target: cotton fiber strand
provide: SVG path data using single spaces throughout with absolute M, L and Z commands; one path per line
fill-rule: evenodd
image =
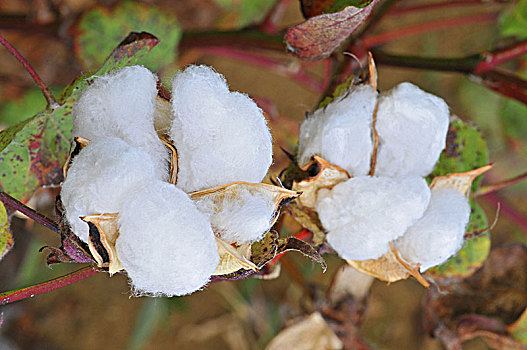
M 274 217 L 275 204 L 271 197 L 267 199 L 257 194 L 252 193 L 246 189 L 242 189 L 234 196 L 222 197 L 210 196 L 199 198 L 195 200 L 198 209 L 208 217 L 215 233 L 221 238 L 230 243 L 240 243 L 253 242 L 261 239 L 268 230 Z
M 230 92 L 224 77 L 211 68 L 204 66 L 192 66 L 176 74 L 172 80 L 172 103 L 174 115 L 170 136 L 178 152 L 179 161 L 178 186 L 187 192 L 213 187 L 236 181 L 259 182 L 264 178 L 272 162 L 272 139 L 262 111 L 247 95 L 236 92 Z
M 116 251 L 123 266 L 127 272 L 136 293 L 140 295 L 169 296 L 189 294 L 203 287 L 217 267 L 219 261 L 218 248 L 209 221 L 196 207 L 192 200 L 181 190 L 172 184 L 156 181 L 129 193 L 118 217 L 120 235 L 116 243 Z
M 445 145 L 449 121 L 449 110 L 447 105 L 441 98 L 425 92 L 411 83 L 401 83 L 390 91 L 380 96 L 377 115 L 376 129 L 380 137 L 375 174 L 381 176 L 402 176 L 411 174 L 425 176 L 431 172 Z
M 461 193 L 454 189 L 446 188 L 441 189 L 432 190 L 430 205 L 421 219 L 407 230 L 407 232 L 395 242 L 395 247 L 399 252 L 403 258 L 413 263 L 417 263 L 421 264 L 420 269 L 423 272 L 434 266 L 438 265 L 446 261 L 450 257 L 458 252 L 462 245 L 464 240 L 465 228 L 468 222 L 470 214 L 470 207 L 467 198 Z
M 116 72 L 93 78 L 94 82 L 84 90 L 73 108 L 73 136 L 80 136 L 92 140 L 110 137 L 118 137 L 132 145 L 142 147 L 150 154 L 156 165 L 158 178 L 167 180 L 168 174 L 168 152 L 164 144 L 160 141 L 154 128 L 155 99 L 157 95 L 156 76 L 147 69 L 141 66 L 131 66 L 123 68 Z
M 320 190 L 318 195 L 316 208 L 323 227 L 328 231 L 327 240 L 342 258 L 353 260 L 364 260 L 378 258 L 389 250 L 389 242 L 399 237 L 422 216 L 429 203 L 430 197 L 430 191 L 424 179 L 414 176 L 397 178 L 360 176 L 352 178 L 338 184 L 330 190 Z
M 61 197 L 65 210 L 66 218 L 70 225 L 73 232 L 85 242 L 88 242 L 89 233 L 87 224 L 78 217 L 88 215 L 119 212 L 124 197 L 128 192 L 133 191 L 144 183 L 152 181 L 156 173 L 154 165 L 149 155 L 141 148 L 130 145 L 118 138 L 92 140 L 73 160 L 62 186 Z
M 343 97 L 332 102 L 324 108 L 319 109 L 307 117 L 302 124 L 299 139 L 298 161 L 301 166 L 307 164 L 312 156 L 316 154 L 326 160 L 347 170 L 354 176 L 365 175 L 369 172 L 371 155 L 373 147 L 371 131 L 374 110 L 378 93 L 368 84 L 356 87 Z

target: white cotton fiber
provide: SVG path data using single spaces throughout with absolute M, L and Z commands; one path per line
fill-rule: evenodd
M 321 190 L 318 195 L 316 210 L 323 226 L 328 231 L 327 240 L 343 259 L 364 260 L 377 258 L 389 250 L 389 242 L 404 234 L 408 227 L 416 222 L 423 214 L 428 205 L 430 198 L 430 191 L 424 179 L 414 176 L 398 178 L 360 176 L 352 178 L 344 182 L 338 184 L 330 190 Z
M 208 217 L 215 233 L 221 238 L 230 243 L 243 243 L 256 241 L 262 238 L 269 229 L 271 223 L 274 218 L 275 203 L 272 197 L 264 198 L 259 192 L 253 193 L 241 187 L 234 196 L 218 196 L 210 195 L 195 199 L 198 209 Z
M 93 78 L 94 82 L 83 91 L 73 108 L 73 137 L 80 136 L 92 140 L 110 137 L 118 137 L 132 145 L 142 147 L 150 154 L 156 165 L 159 179 L 168 179 L 168 152 L 164 144 L 160 141 L 154 128 L 155 99 L 157 95 L 156 83 L 157 79 L 149 70 L 141 66 L 131 66 L 123 68 L 116 72 Z
M 78 217 L 82 216 L 107 213 L 115 213 L 119 211 L 123 200 L 123 196 L 155 178 L 155 167 L 150 157 L 142 148 L 132 146 L 117 138 L 109 138 L 92 141 L 74 158 L 62 186 L 61 197 L 65 210 L 66 218 L 75 234 L 81 238 L 84 242 L 88 242 L 88 225 Z
M 178 152 L 179 162 L 178 186 L 187 192 L 213 187 L 236 181 L 259 182 L 264 178 L 272 162 L 272 140 L 262 110 L 247 95 L 237 92 L 230 92 L 224 77 L 211 68 L 204 66 L 191 66 L 176 74 L 172 80 L 172 104 L 175 117 L 169 134 Z
M 170 183 L 155 181 L 130 193 L 126 198 L 118 219 L 120 234 L 116 242 L 116 251 L 121 262 L 131 280 L 135 292 L 140 295 L 169 296 L 189 294 L 203 287 L 207 282 L 219 263 L 218 248 L 209 221 L 196 207 L 192 200 L 181 190 Z
M 427 93 L 410 83 L 402 83 L 379 97 L 379 103 L 377 115 L 376 129 L 380 137 L 375 174 L 381 176 L 428 175 L 433 169 L 445 144 L 449 120 L 449 109 L 444 100 L 431 94 Z
M 298 162 L 302 166 L 309 162 L 311 156 L 316 155 L 347 170 L 354 176 L 365 175 L 369 172 L 370 166 L 371 154 L 373 147 L 371 132 L 371 128 L 377 93 L 370 85 L 363 85 L 356 87 L 343 97 L 316 111 L 312 115 L 308 115 L 306 119 L 302 124 L 299 139 Z
M 446 188 L 440 188 L 442 189 L 432 190 L 430 204 L 423 217 L 408 229 L 406 233 L 395 241 L 395 247 L 403 258 L 408 261 L 414 263 L 419 263 L 421 272 L 423 272 L 434 266 L 438 265 L 444 262 L 450 257 L 458 252 L 463 243 L 465 228 L 468 222 L 470 214 L 470 207 L 467 198 L 461 193 L 454 189 Z

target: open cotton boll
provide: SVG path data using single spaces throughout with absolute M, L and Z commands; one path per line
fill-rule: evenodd
M 213 187 L 236 181 L 259 182 L 264 178 L 272 162 L 272 139 L 262 111 L 247 95 L 236 92 L 230 92 L 224 77 L 211 68 L 204 66 L 192 66 L 176 74 L 172 80 L 172 103 L 174 115 L 170 136 L 178 152 L 178 186 L 187 192 Z
M 430 196 L 430 190 L 424 179 L 414 176 L 398 178 L 360 176 L 352 178 L 335 186 L 330 190 L 321 190 L 318 195 L 316 208 L 323 227 L 328 231 L 327 240 L 343 259 L 364 260 L 378 258 L 389 250 L 389 242 L 404 234 L 408 227 L 416 222 L 423 214 L 429 204 Z
M 166 180 L 168 176 L 168 151 L 157 135 L 154 126 L 155 99 L 157 95 L 156 76 L 147 69 L 141 66 L 131 66 L 123 68 L 116 72 L 103 75 L 95 78 L 93 84 L 87 87 L 81 94 L 78 101 L 74 104 L 72 117 L 73 125 L 73 137 L 80 136 L 92 140 L 110 137 L 118 137 L 130 144 L 144 148 L 150 154 L 156 165 L 158 178 Z
M 129 193 L 119 214 L 118 221 L 120 234 L 116 242 L 117 255 L 131 280 L 135 293 L 156 296 L 164 295 L 169 296 L 189 294 L 203 287 L 207 282 L 219 263 L 218 248 L 209 222 L 205 215 L 199 212 L 192 200 L 181 190 L 170 183 L 155 181 Z
M 310 158 L 315 154 L 334 164 L 346 169 L 354 176 L 365 175 L 369 172 L 371 154 L 373 147 L 371 132 L 371 128 L 377 93 L 370 85 L 362 85 L 356 87 L 343 97 L 332 102 L 324 108 L 319 109 L 307 117 L 302 124 L 299 139 L 298 161 L 301 166 L 309 162 Z
M 88 242 L 89 231 L 86 223 L 78 217 L 89 215 L 119 212 L 124 195 L 145 183 L 152 181 L 156 173 L 154 164 L 148 154 L 141 148 L 130 145 L 118 138 L 109 138 L 92 141 L 75 156 L 69 169 L 66 178 L 62 184 L 61 197 L 65 210 L 65 214 L 73 232 L 85 242 Z
M 459 251 L 463 243 L 465 229 L 469 219 L 470 213 L 470 206 L 466 197 L 461 193 L 454 189 L 448 188 L 441 188 L 436 190 L 432 190 L 430 204 L 422 218 L 409 228 L 406 233 L 395 241 L 395 247 L 403 258 L 413 263 L 419 263 L 421 272 L 425 271 L 432 267 L 440 264 Z
M 241 243 L 252 242 L 261 239 L 265 233 L 269 230 L 271 222 L 274 219 L 275 203 L 272 198 L 265 198 L 242 188 L 237 192 L 235 196 L 217 196 L 211 195 L 198 198 L 195 201 L 197 208 L 208 217 L 215 232 L 219 237 L 230 243 Z
M 379 135 L 379 144 L 375 174 L 381 176 L 402 176 L 410 174 L 424 176 L 428 175 L 433 169 L 445 145 L 449 121 L 449 108 L 443 99 L 428 93 L 410 83 L 401 83 L 390 91 L 380 96 L 377 114 L 376 129 Z

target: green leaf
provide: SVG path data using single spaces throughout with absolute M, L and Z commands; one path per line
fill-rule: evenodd
M 16 125 L 5 130 L 0 133 L 0 189 L 23 202 L 27 202 L 37 188 L 46 185 L 59 185 L 63 178 L 62 167 L 67 158 L 70 147 L 72 125 L 71 120 L 72 108 L 80 93 L 88 84 L 86 77 L 80 77 L 65 89 L 60 100 L 60 107 L 54 110 L 47 109 L 28 119 L 23 121 Z M 157 44 L 158 39 L 147 33 L 132 33 L 112 52 L 106 62 L 96 74 L 101 75 L 113 69 L 137 63 L 141 57 Z
M 373 0 L 307 0 L 301 0 L 301 7 L 304 17 L 308 18 L 316 16 L 327 13 L 331 13 L 336 12 L 343 10 L 346 6 L 352 6 L 362 8 L 370 4 Z
M 216 4 L 222 8 L 226 14 L 219 19 L 219 27 L 223 29 L 240 29 L 253 24 L 257 24 L 264 20 L 269 11 L 273 8 L 277 1 L 278 0 L 215 0 Z
M 130 32 L 139 32 L 146 31 L 162 39 L 162 41 L 142 63 L 148 68 L 155 71 L 175 61 L 177 46 L 181 36 L 181 30 L 177 18 L 172 14 L 151 5 L 126 1 L 111 9 L 100 6 L 94 8 L 82 16 L 77 26 L 74 41 L 75 55 L 85 69 L 92 70 L 101 65 L 110 51 L 120 42 L 122 38 Z
M 488 164 L 488 151 L 486 143 L 478 129 L 470 123 L 456 120 L 450 123 L 447 139 L 447 144 L 433 172 L 428 179 L 452 173 L 464 172 L 478 168 Z M 490 234 L 486 232 L 465 241 L 461 250 L 454 256 L 441 265 L 427 271 L 427 275 L 432 277 L 437 282 L 462 279 L 469 276 L 482 266 L 490 251 Z M 467 231 L 472 232 L 483 230 L 488 227 L 487 219 L 483 210 L 471 198 L 471 214 Z M 473 181 L 472 191 L 476 190 L 481 178 Z
M 14 241 L 9 229 L 8 215 L 4 206 L 0 201 L 0 261 L 7 254 L 13 245 Z
M 527 38 L 527 0 L 520 0 L 512 10 L 513 11 L 505 12 L 503 14 L 499 20 L 500 25 L 502 34 L 506 36 L 516 36 L 522 39 Z
M 521 315 L 513 324 L 508 327 L 507 328 L 508 332 L 511 334 L 514 339 L 520 341 L 523 345 L 527 345 L 527 309 L 525 309 L 523 313 Z

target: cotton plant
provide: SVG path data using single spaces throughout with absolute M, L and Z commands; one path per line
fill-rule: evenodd
M 172 78 L 172 97 L 169 101 L 158 96 L 156 76 L 143 66 L 132 66 L 94 78 L 80 96 L 73 109 L 73 132 L 77 145 L 65 169 L 66 175 L 60 192 L 65 221 L 73 233 L 88 246 L 91 254 L 100 267 L 107 268 L 111 274 L 121 271 L 127 272 L 136 295 L 168 296 L 189 294 L 204 287 L 214 275 L 223 275 L 243 270 L 257 270 L 261 267 L 251 261 L 251 244 L 262 239 L 277 219 L 281 205 L 298 196 L 298 192 L 261 183 L 272 162 L 272 139 L 262 111 L 246 94 L 231 92 L 223 76 L 207 66 L 190 66 Z
M 409 272 L 427 286 L 420 273 L 443 263 L 458 252 L 462 246 L 470 214 L 468 194 L 471 181 L 489 167 L 485 167 L 475 171 L 438 178 L 429 187 L 425 179 L 432 171 L 445 146 L 450 117 L 449 108 L 445 101 L 408 82 L 401 83 L 389 91 L 377 93 L 375 77 L 367 83 L 350 87 L 348 91 L 325 106 L 308 115 L 301 126 L 296 160 L 300 171 L 305 172 L 293 179 L 292 189 L 305 191 L 294 203 L 292 212 L 299 222 L 314 232 L 314 242 L 319 244 L 325 241 L 343 258 L 359 270 L 388 281 L 406 278 Z

